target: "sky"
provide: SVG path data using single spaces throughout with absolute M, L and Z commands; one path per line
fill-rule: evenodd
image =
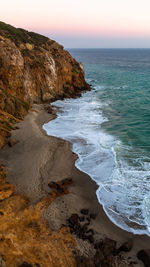
M 37 32 L 47 36 L 61 43 L 66 48 L 150 48 L 150 0 L 73 0 L 6 0 L 1 2 L 0 11 L 0 20 L 16 27 L 24 28 L 28 30 Z

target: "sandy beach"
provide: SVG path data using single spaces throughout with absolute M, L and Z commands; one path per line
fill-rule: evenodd
M 133 234 L 122 230 L 113 224 L 107 217 L 97 200 L 96 193 L 97 186 L 94 181 L 92 181 L 90 177 L 76 168 L 74 163 L 77 157 L 71 150 L 70 144 L 63 140 L 56 138 L 47 136 L 45 132 L 42 129 L 42 125 L 55 117 L 56 116 L 46 112 L 43 105 L 34 105 L 23 121 L 17 125 L 19 129 L 12 131 L 12 140 L 18 141 L 13 147 L 6 147 L 0 151 L 0 157 L 8 168 L 8 174 L 7 181 L 12 184 L 15 185 L 17 193 L 27 196 L 33 204 L 35 203 L 47 195 L 50 191 L 48 184 L 52 181 L 56 182 L 66 178 L 72 178 L 73 182 L 69 187 L 69 194 L 57 198 L 49 207 L 43 216 L 48 220 L 49 224 L 52 229 L 58 229 L 62 224 L 66 224 L 67 219 L 74 213 L 80 214 L 80 209 L 88 209 L 90 213 L 96 214 L 96 218 L 90 222 L 90 226 L 94 231 L 95 240 L 99 240 L 106 237 L 117 241 L 118 248 L 123 243 L 131 238 L 133 239 L 133 249 L 128 253 L 124 253 L 125 258 L 132 257 L 132 260 L 137 262 L 136 266 L 143 266 L 142 262 L 138 261 L 136 254 L 140 249 L 150 249 L 150 238 L 146 236 L 133 235 Z M 90 247 L 86 246 L 87 241 L 82 241 L 78 239 L 78 246 L 81 251 L 84 250 L 84 254 L 90 255 Z

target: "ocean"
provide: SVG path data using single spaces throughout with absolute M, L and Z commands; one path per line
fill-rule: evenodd
M 150 49 L 70 49 L 69 51 L 74 58 L 84 64 L 86 81 L 92 86 L 92 90 L 83 94 L 79 99 L 66 99 L 62 101 L 57 101 L 52 104 L 57 111 L 57 118 L 42 126 L 49 135 L 59 137 L 69 141 L 72 145 L 72 149 L 78 156 L 76 163 L 76 167 L 87 174 L 97 183 L 98 187 L 96 194 L 99 202 L 102 205 L 105 212 L 112 222 L 124 230 L 138 234 L 145 234 L 150 236 Z

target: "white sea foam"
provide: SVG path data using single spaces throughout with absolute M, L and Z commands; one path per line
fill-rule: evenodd
M 145 234 L 150 235 L 149 229 L 150 227 L 150 197 L 149 192 L 150 188 L 149 181 L 150 177 L 147 168 L 150 164 L 149 162 L 141 160 L 135 156 L 135 158 L 130 158 L 130 154 L 137 153 L 135 151 L 131 153 L 132 148 L 124 146 L 121 142 L 110 135 L 106 134 L 100 125 L 108 119 L 103 116 L 102 110 L 108 103 L 101 103 L 93 91 L 86 93 L 80 98 L 76 99 L 67 99 L 63 101 L 57 101 L 52 104 L 57 110 L 57 118 L 49 123 L 43 125 L 43 129 L 50 135 L 62 138 L 72 143 L 72 149 L 78 156 L 76 163 L 76 167 L 90 175 L 93 180 L 95 180 L 99 187 L 96 193 L 98 200 L 103 206 L 106 213 L 115 224 L 124 229 L 139 234 Z

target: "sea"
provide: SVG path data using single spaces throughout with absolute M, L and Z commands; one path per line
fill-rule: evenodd
M 48 135 L 62 138 L 69 141 L 73 151 L 79 156 L 75 163 L 77 168 L 86 173 L 97 183 L 98 187 L 96 193 L 98 201 L 111 221 L 122 229 L 135 234 L 145 234 L 150 236 L 150 49 L 70 49 L 69 52 L 76 60 L 84 64 L 86 82 L 87 81 L 91 86 L 93 90 L 83 93 L 81 97 L 76 99 L 66 99 L 62 101 L 57 101 L 52 104 L 57 111 L 57 118 L 42 126 Z

